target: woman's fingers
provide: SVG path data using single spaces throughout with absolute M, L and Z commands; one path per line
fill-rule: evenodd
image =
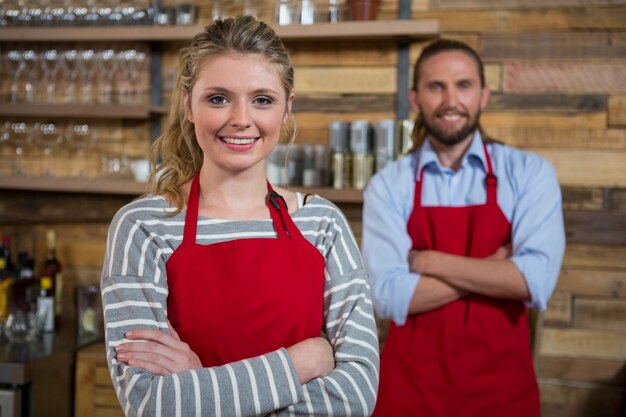
M 134 341 L 119 345 L 116 349 L 119 361 L 129 364 L 131 366 L 140 366 L 149 371 L 158 374 L 178 372 L 203 367 L 198 357 L 191 349 L 188 344 L 180 341 L 177 334 L 171 335 L 159 330 L 133 330 L 126 333 L 126 339 Z

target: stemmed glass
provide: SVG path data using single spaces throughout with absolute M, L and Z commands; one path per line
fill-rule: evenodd
M 131 92 L 132 104 L 143 104 L 147 102 L 146 97 L 144 97 L 145 91 L 145 87 L 143 82 L 146 78 L 141 76 L 146 73 L 147 55 L 148 54 L 138 49 L 129 62 Z
M 94 103 L 94 84 L 96 72 L 95 57 L 96 54 L 94 50 L 95 49 L 88 48 L 79 50 L 79 58 L 77 62 L 77 66 L 80 78 L 80 102 L 88 104 Z
M 62 101 L 65 103 L 73 103 L 77 101 L 78 68 L 79 55 L 79 51 L 73 47 L 69 47 L 62 52 L 60 62 L 60 69 L 62 74 L 62 78 L 65 82 L 65 93 Z
M 26 166 L 27 157 L 32 147 L 32 126 L 31 126 L 24 122 L 11 122 L 8 128 L 8 135 L 7 139 L 12 146 L 13 162 L 14 166 L 12 170 L 14 174 L 19 176 L 28 174 L 28 170 Z
M 59 52 L 54 48 L 41 50 L 39 60 L 43 74 L 43 78 L 46 82 L 45 91 L 45 95 L 41 101 L 48 103 L 52 103 L 57 101 L 57 94 L 58 90 L 57 80 L 57 76 L 60 71 L 59 60 Z
M 114 49 L 110 48 L 99 50 L 96 54 L 96 69 L 98 76 L 98 102 L 104 104 L 112 104 L 113 100 L 112 94 L 114 90 L 114 83 L 117 70 L 117 63 L 115 59 L 116 54 Z
M 36 97 L 39 93 L 39 84 L 41 80 L 41 68 L 38 62 L 39 58 L 39 55 L 35 49 L 26 49 L 22 51 L 22 56 L 26 66 L 25 69 L 25 83 L 23 89 L 24 97 L 24 101 L 31 103 L 37 101 Z
M 135 49 L 129 49 L 127 50 L 121 50 L 117 52 L 115 58 L 117 62 L 118 73 L 119 75 L 117 81 L 117 92 L 118 103 L 123 104 L 131 104 L 132 99 L 131 68 L 131 64 L 137 52 Z
M 97 163 L 89 164 L 90 160 L 89 155 L 97 153 L 95 148 L 96 142 L 96 135 L 93 129 L 87 123 L 79 123 L 75 124 L 71 124 L 67 126 L 65 136 L 68 143 L 75 154 L 75 158 L 71 158 L 76 162 L 71 174 L 74 177 L 93 177 L 93 170 L 98 168 Z M 88 170 L 91 165 L 92 171 Z
M 22 51 L 19 49 L 12 49 L 8 51 L 7 50 L 5 63 L 8 71 L 13 73 L 10 86 L 10 102 L 19 102 L 23 97 L 23 91 L 21 87 L 23 78 L 27 77 L 26 68 L 26 63 L 23 57 Z

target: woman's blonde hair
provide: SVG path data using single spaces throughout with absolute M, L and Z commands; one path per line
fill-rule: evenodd
M 181 186 L 192 179 L 196 172 L 202 167 L 203 153 L 197 142 L 193 124 L 187 120 L 186 111 L 190 106 L 191 91 L 196 82 L 203 63 L 210 58 L 229 53 L 256 54 L 265 57 L 275 68 L 287 97 L 292 93 L 294 82 L 294 71 L 285 47 L 272 28 L 251 16 L 240 16 L 216 21 L 194 37 L 190 45 L 181 50 L 178 75 L 174 86 L 171 109 L 167 125 L 162 133 L 153 144 L 150 153 L 151 168 L 149 189 L 151 193 L 167 196 L 168 200 L 178 208 L 172 215 L 179 213 L 184 207 L 185 202 L 181 190 Z M 295 133 L 294 119 L 290 116 L 286 132 L 291 141 Z

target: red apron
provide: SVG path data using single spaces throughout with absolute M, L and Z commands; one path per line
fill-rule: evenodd
M 378 401 L 374 415 L 380 417 L 428 416 L 433 417 L 532 417 L 540 415 L 539 394 L 531 356 L 526 311 L 524 302 L 498 299 L 472 294 L 431 311 L 412 315 L 403 326 L 391 325 L 381 358 L 381 371 Z M 414 208 L 406 226 L 415 250 L 431 249 L 457 255 L 484 258 L 494 253 L 496 249 L 511 242 L 511 225 L 497 205 L 497 182 L 486 147 L 484 145 L 488 172 L 486 177 L 487 199 L 485 204 L 462 207 L 422 207 L 421 202 L 421 189 L 423 169 L 415 186 Z
M 247 238 L 206 245 L 196 244 L 199 195 L 199 177 L 197 173 L 192 183 L 187 209 L 182 243 L 171 256 L 166 265 L 169 290 L 168 301 L 168 318 L 176 331 L 198 356 L 205 367 L 214 366 L 261 355 L 320 334 L 323 319 L 324 259 L 319 250 L 305 239 L 292 221 L 284 201 L 268 184 L 269 194 L 267 203 L 278 238 Z

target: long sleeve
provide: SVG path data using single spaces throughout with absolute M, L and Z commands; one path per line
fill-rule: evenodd
M 419 281 L 420 275 L 409 271 L 407 256 L 412 245 L 406 226 L 413 204 L 414 176 L 413 157 L 406 157 L 376 174 L 371 180 L 364 193 L 363 219 L 363 236 L 362 245 L 364 262 L 369 275 L 377 314 L 382 318 L 391 319 L 400 326 L 406 321 L 411 298 Z
M 351 230 L 343 214 L 335 207 L 317 197 L 305 208 L 321 213 L 314 217 L 294 217 L 295 222 L 302 231 L 302 222 L 318 222 L 323 225 L 324 240 L 315 242 L 316 246 L 323 246 L 326 260 L 324 304 L 324 325 L 327 336 L 334 348 L 336 367 L 328 376 L 312 380 L 303 386 L 305 400 L 287 408 L 291 415 L 369 416 L 373 411 L 377 393 L 379 365 L 378 341 L 369 286 L 363 267 L 359 250 Z M 305 230 L 304 237 L 311 238 Z
M 544 310 L 557 282 L 565 248 L 565 235 L 560 188 L 554 168 L 545 160 L 537 156 L 520 157 L 521 163 L 510 168 L 510 176 L 517 192 L 516 206 L 511 217 L 513 253 L 511 259 L 522 273 L 530 291 L 531 299 L 529 305 L 540 310 Z

